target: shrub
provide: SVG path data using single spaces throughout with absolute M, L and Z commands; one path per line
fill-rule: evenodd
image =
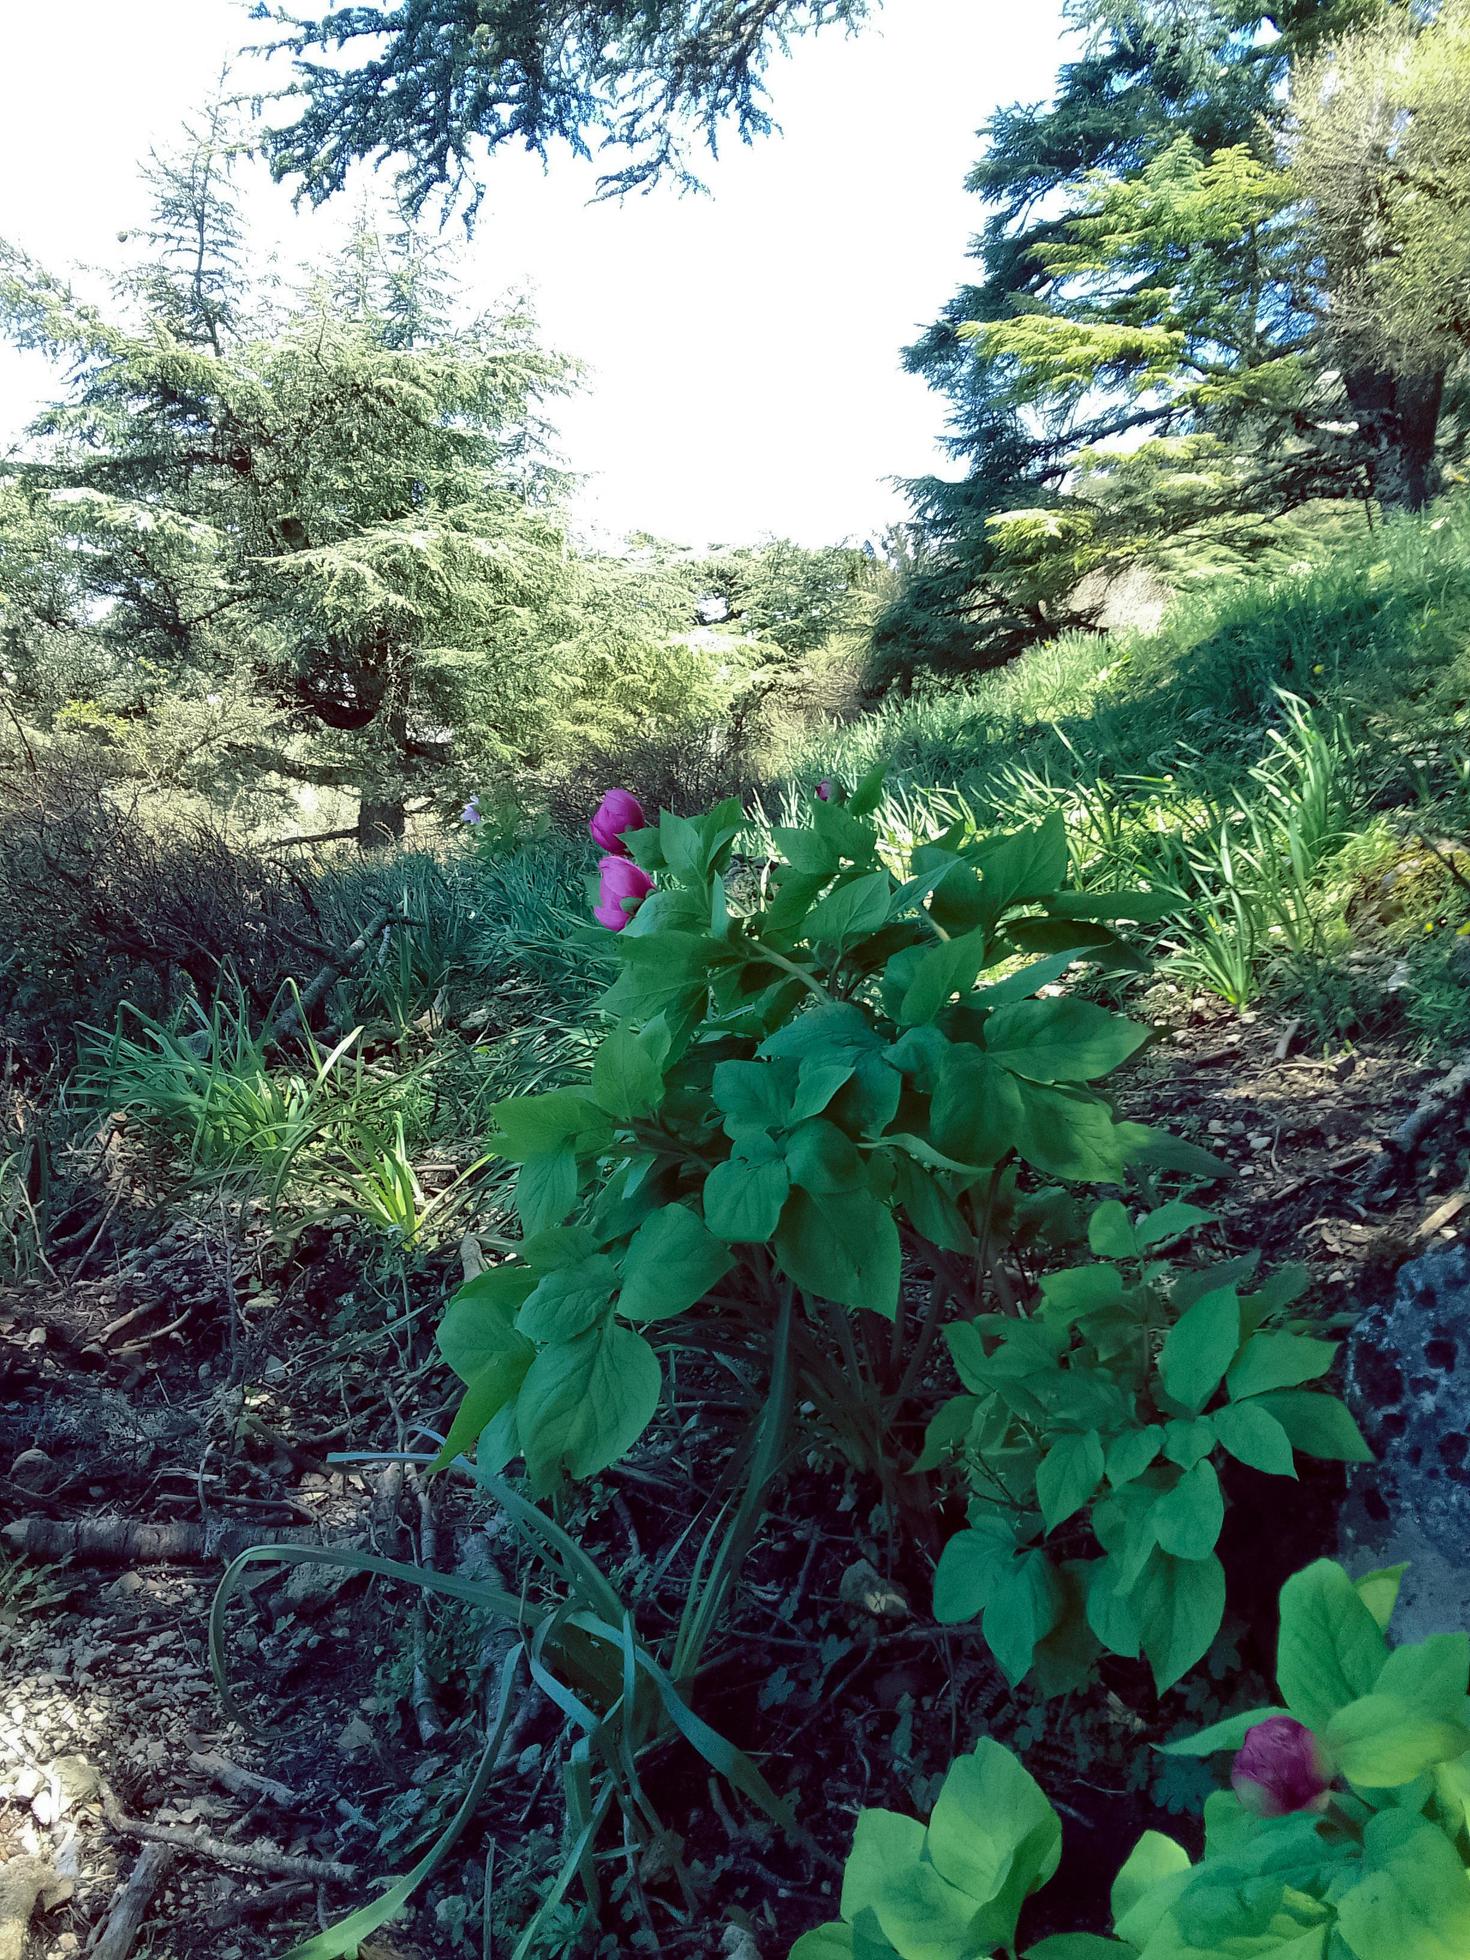
M 145 821 L 138 800 L 125 801 L 78 769 L 43 768 L 0 779 L 0 909 L 9 923 L 0 970 L 0 1026 L 33 1056 L 54 1053 L 68 1060 L 78 1022 L 107 1022 L 124 999 L 161 1018 L 189 995 L 208 1008 L 219 992 L 240 985 L 257 1014 L 264 1014 L 286 976 L 309 968 L 319 956 L 320 925 L 310 885 L 278 861 L 243 854 L 212 824 L 200 818 L 157 828 Z

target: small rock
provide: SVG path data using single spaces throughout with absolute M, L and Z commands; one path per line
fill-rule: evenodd
M 54 1489 L 63 1480 L 64 1470 L 54 1462 L 46 1452 L 38 1448 L 30 1448 L 20 1453 L 13 1462 L 9 1472 L 9 1480 L 21 1489 L 37 1494 L 44 1494 Z
M 360 1716 L 354 1716 L 346 1724 L 337 1738 L 335 1746 L 340 1754 L 352 1756 L 372 1747 L 374 1742 L 373 1732 Z
M 1340 1549 L 1349 1570 L 1357 1572 L 1408 1561 L 1395 1627 L 1398 1641 L 1419 1641 L 1431 1633 L 1458 1632 L 1470 1624 L 1470 1417 L 1470 1247 L 1462 1243 L 1432 1251 L 1400 1268 L 1392 1299 L 1364 1315 L 1348 1340 L 1347 1398 L 1378 1461 L 1353 1468 L 1340 1524 Z
M 81 1755 L 68 1755 L 56 1758 L 47 1766 L 42 1783 L 31 1801 L 32 1812 L 39 1823 L 50 1826 L 75 1805 L 89 1802 L 97 1795 L 100 1784 L 99 1771 Z
M 905 1620 L 911 1616 L 910 1603 L 866 1560 L 857 1560 L 845 1570 L 839 1583 L 839 1597 L 843 1603 L 875 1618 Z

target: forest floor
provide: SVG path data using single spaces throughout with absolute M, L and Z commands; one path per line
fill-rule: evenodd
M 483 1693 L 514 1633 L 473 1610 L 424 1608 L 410 1588 L 312 1565 L 252 1565 L 230 1617 L 229 1652 L 251 1728 L 227 1720 L 211 1678 L 207 1615 L 224 1553 L 280 1535 L 376 1551 L 519 1587 L 518 1556 L 475 1487 L 386 1463 L 328 1464 L 329 1453 L 412 1450 L 414 1423 L 441 1417 L 448 1390 L 431 1338 L 453 1265 L 402 1276 L 394 1329 L 363 1319 L 361 1259 L 348 1231 L 326 1222 L 283 1244 L 263 1209 L 180 1212 L 141 1248 L 94 1253 L 0 1296 L 0 1507 L 14 1560 L 0 1606 L 0 1861 L 36 1854 L 50 1874 L 32 1917 L 23 1960 L 54 1960 L 91 1950 L 151 1831 L 171 1838 L 134 1952 L 161 1960 L 264 1960 L 371 1895 L 381 1873 L 405 1871 L 461 1796 L 484 1720 Z M 841 1851 L 860 1805 L 923 1808 L 950 1757 L 988 1727 L 1020 1749 L 1103 1873 L 1171 1797 L 1146 1766 L 1131 1663 L 1110 1661 L 1085 1709 L 1011 1694 L 970 1630 L 934 1627 L 923 1586 L 929 1552 L 881 1543 L 862 1494 L 798 1465 L 775 1507 L 699 1707 L 752 1753 L 829 1851 Z M 1308 1265 L 1322 1312 L 1346 1322 L 1384 1296 L 1397 1266 L 1470 1222 L 1455 1125 L 1370 1196 L 1385 1144 L 1439 1075 L 1387 1040 L 1323 1062 L 1295 1048 L 1289 1026 L 1157 989 L 1148 1003 L 1163 1031 L 1129 1076 L 1123 1112 L 1165 1125 L 1230 1160 L 1238 1175 L 1211 1191 L 1213 1249 Z M 608 1951 L 781 1960 L 798 1932 L 832 1914 L 837 1866 L 746 1813 L 679 1744 L 650 1773 L 649 1792 L 681 1840 L 607 1865 Z M 537 1696 L 515 1728 L 474 1824 L 405 1918 L 361 1947 L 366 1960 L 479 1954 L 487 1849 L 492 1847 L 496 1931 L 523 1923 L 555 1862 L 562 1769 L 555 1712 Z M 577 1529 L 634 1595 L 715 1481 L 717 1462 L 685 1429 L 659 1429 L 583 1503 Z M 1262 1599 L 1305 1557 L 1330 1549 L 1340 1473 L 1308 1475 L 1287 1525 L 1232 1507 L 1259 1538 Z M 1157 1728 L 1177 1727 L 1201 1706 L 1199 1688 L 1166 1697 Z M 691 1890 L 670 1877 L 681 1851 Z M 133 1202 L 123 1168 L 114 1195 Z

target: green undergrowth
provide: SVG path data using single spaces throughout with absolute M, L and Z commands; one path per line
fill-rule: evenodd
M 1153 950 L 1184 985 L 1244 1008 L 1265 997 L 1303 1018 L 1315 1038 L 1332 1042 L 1393 1025 L 1427 1049 L 1453 1046 L 1470 1032 L 1465 986 L 1470 885 L 1461 845 L 1470 815 L 1470 503 L 1455 499 L 1425 517 L 1376 526 L 1269 580 L 1229 580 L 1182 593 L 1157 633 L 1069 634 L 967 684 L 891 701 L 866 718 L 826 731 L 790 758 L 791 787 L 770 799 L 773 808 L 816 777 L 855 780 L 878 762 L 891 770 L 883 822 L 895 840 L 964 808 L 980 828 L 1064 812 L 1078 881 L 1105 890 L 1140 883 L 1178 891 L 1179 907 Z

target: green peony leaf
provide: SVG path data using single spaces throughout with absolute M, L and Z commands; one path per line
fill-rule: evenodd
M 670 1204 L 651 1214 L 632 1237 L 623 1259 L 621 1291 L 617 1301 L 617 1313 L 628 1319 L 647 1323 L 670 1318 L 697 1304 L 734 1265 L 730 1253 L 693 1211 L 683 1204 Z
M 625 1454 L 646 1428 L 656 1408 L 661 1390 L 661 1372 L 655 1352 L 641 1336 L 611 1319 L 572 1340 L 542 1348 L 530 1366 L 516 1402 L 517 1423 L 533 1488 L 539 1496 L 552 1490 L 562 1469 L 576 1480 L 592 1476 Z
M 1171 1398 L 1193 1413 L 1200 1411 L 1216 1391 L 1240 1345 L 1241 1325 L 1239 1298 L 1232 1286 L 1204 1295 L 1177 1321 L 1166 1338 L 1157 1365 L 1164 1386 Z

